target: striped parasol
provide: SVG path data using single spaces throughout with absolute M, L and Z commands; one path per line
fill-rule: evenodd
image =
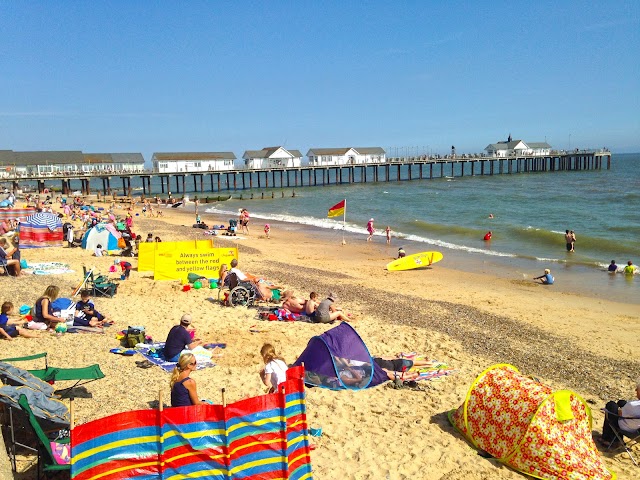
M 26 218 L 26 222 L 30 223 L 34 226 L 46 226 L 52 232 L 63 225 L 59 217 L 55 214 L 38 212 L 31 215 Z

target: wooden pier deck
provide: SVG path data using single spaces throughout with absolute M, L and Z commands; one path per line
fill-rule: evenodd
M 19 182 L 36 182 L 38 192 L 46 194 L 54 183 L 61 182 L 61 192 L 67 194 L 79 189 L 83 194 L 91 194 L 91 184 L 105 195 L 112 194 L 111 180 L 120 177 L 123 192 L 130 197 L 132 192 L 131 179 L 138 178 L 142 185 L 141 194 L 146 196 L 192 192 L 213 193 L 255 189 L 284 188 L 376 182 L 384 182 L 453 177 L 571 171 L 611 169 L 611 152 L 591 150 L 561 153 L 542 156 L 486 157 L 456 157 L 435 159 L 424 157 L 390 157 L 383 163 L 305 166 L 290 168 L 240 169 L 220 171 L 165 173 L 147 171 L 140 173 L 119 173 L 71 174 L 31 177 L 27 176 L 2 178 L 13 183 L 15 189 Z M 160 179 L 160 192 L 152 191 L 152 178 Z M 80 188 L 72 188 L 72 182 L 80 182 Z M 191 177 L 193 188 L 188 190 L 190 182 Z M 99 181 L 102 188 L 95 187 Z

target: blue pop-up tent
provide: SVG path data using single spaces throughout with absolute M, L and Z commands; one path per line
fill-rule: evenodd
M 305 349 L 294 364 L 294 366 L 304 365 L 305 371 L 305 383 L 310 386 L 315 386 L 337 390 L 344 389 L 353 389 L 357 390 L 376 386 L 388 380 L 386 372 L 374 362 L 363 340 L 349 323 L 344 322 L 339 325 L 311 339 Z

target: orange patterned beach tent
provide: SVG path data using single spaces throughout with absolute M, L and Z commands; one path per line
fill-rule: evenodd
M 505 364 L 498 364 L 487 369 L 478 376 L 471 386 L 462 405 L 456 410 L 449 411 L 449 419 L 453 426 L 478 449 L 485 451 L 503 463 L 527 475 L 540 479 L 603 480 L 613 480 L 617 476 L 606 469 L 591 436 L 592 419 L 590 408 L 578 394 L 567 390 L 556 391 L 534 379 L 521 374 L 516 367 Z

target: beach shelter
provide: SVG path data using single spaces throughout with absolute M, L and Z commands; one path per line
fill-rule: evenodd
M 309 385 L 337 390 L 346 389 L 353 389 L 357 390 L 376 386 L 388 380 L 386 373 L 373 360 L 363 340 L 349 323 L 344 322 L 320 335 L 312 337 L 307 346 L 293 366 L 305 365 L 305 384 Z
M 57 215 L 49 213 L 37 212 L 27 217 L 20 225 L 19 233 L 21 249 L 47 247 L 55 247 L 63 245 L 63 232 L 62 223 L 60 219 Z
M 491 367 L 480 374 L 472 384 L 462 405 L 449 413 L 449 421 L 472 444 L 512 468 L 532 477 L 543 479 L 574 479 L 607 480 L 617 478 L 604 465 L 591 436 L 592 419 L 590 408 L 578 394 L 567 390 L 556 391 L 534 379 L 521 374 L 515 366 L 499 364 Z
M 118 239 L 122 236 L 120 232 L 118 232 L 113 224 L 107 223 L 99 223 L 87 231 L 83 237 L 82 242 L 82 247 L 86 249 L 93 250 L 100 244 L 104 250 L 118 250 Z
M 4 220 L 11 220 L 18 219 L 22 221 L 35 212 L 35 208 L 31 207 L 25 208 L 0 208 L 0 222 Z

